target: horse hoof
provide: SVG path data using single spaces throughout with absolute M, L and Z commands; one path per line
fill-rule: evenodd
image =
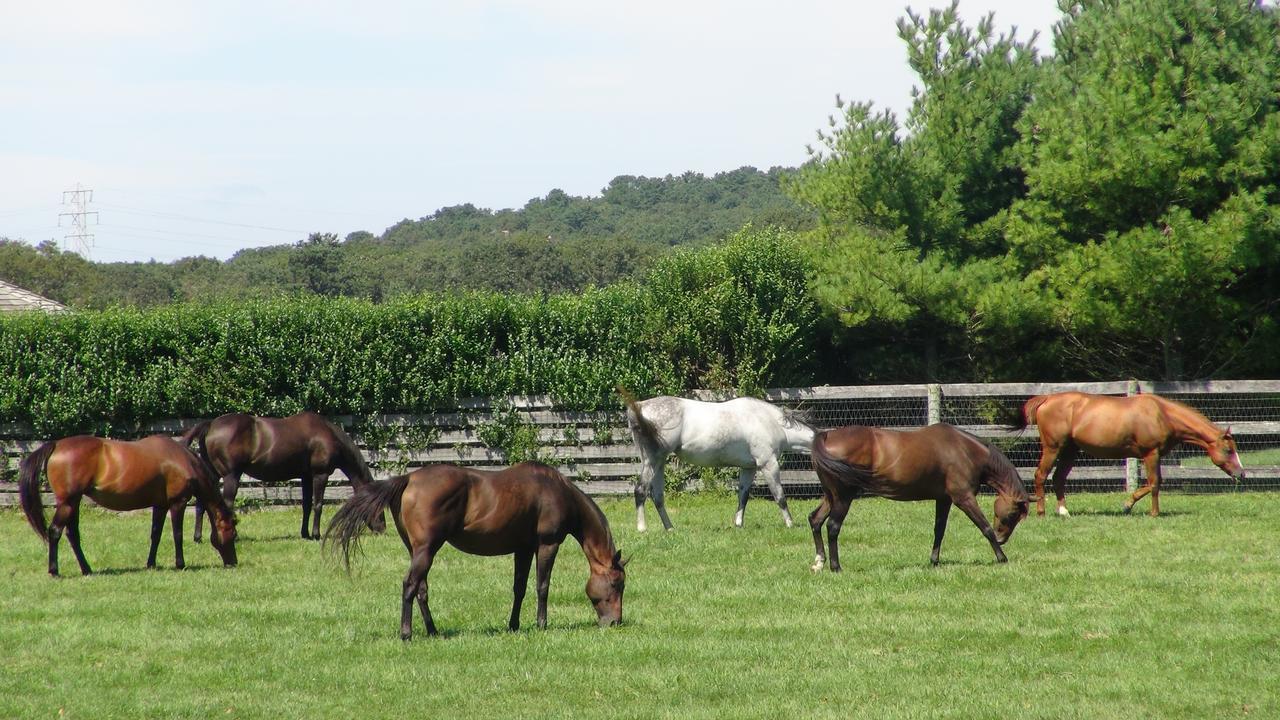
M 1057 514 L 1061 517 L 1070 517 L 1070 513 L 1065 506 L 1060 506 L 1057 511 Z
M 824 566 L 824 562 L 822 558 L 816 558 L 810 569 L 816 573 L 821 571 Z
M 1130 514 L 1132 510 L 1132 505 L 1127 503 L 1122 505 L 1121 512 L 1124 514 Z

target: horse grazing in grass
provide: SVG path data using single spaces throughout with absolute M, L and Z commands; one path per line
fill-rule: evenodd
M 666 510 L 664 496 L 665 482 L 664 471 L 668 456 L 674 452 L 685 462 L 706 467 L 739 467 L 738 509 L 733 523 L 741 528 L 752 483 L 757 475 L 763 475 L 788 527 L 793 525 L 780 479 L 779 455 L 784 451 L 808 452 L 814 436 L 813 428 L 767 402 L 747 397 L 721 402 L 708 402 L 665 396 L 638 401 L 628 393 L 620 391 L 627 406 L 627 421 L 642 462 L 642 470 L 634 491 L 637 511 L 637 530 L 646 531 L 644 504 L 647 495 L 651 498 L 665 529 L 673 527 Z
M 326 543 L 335 540 L 349 569 L 351 550 L 369 524 L 389 507 L 397 529 L 410 555 L 410 566 L 402 587 L 401 639 L 411 639 L 412 605 L 415 595 L 429 636 L 438 634 L 428 604 L 427 577 L 434 559 L 446 541 L 466 553 L 481 555 L 514 554 L 514 599 L 508 627 L 517 631 L 531 563 L 537 557 L 537 624 L 540 629 L 547 626 L 547 601 L 551 572 L 560 545 L 569 534 L 577 539 L 588 561 L 590 576 L 585 589 L 602 627 L 621 623 L 625 570 L 602 510 L 584 493 L 549 466 L 527 462 L 494 473 L 447 465 L 429 466 L 404 475 L 362 486 L 335 514 L 326 532 Z
M 302 494 L 301 538 L 319 539 L 321 509 L 329 474 L 340 468 L 357 488 L 373 481 L 363 455 L 352 440 L 342 429 L 316 413 L 303 412 L 284 418 L 257 417 L 245 414 L 228 414 L 200 423 L 183 433 L 182 442 L 187 445 L 198 440 L 200 455 L 211 464 L 223 481 L 222 498 L 233 507 L 243 472 L 266 482 L 281 482 L 300 477 Z M 197 496 L 194 540 L 200 542 L 204 506 Z M 385 521 L 380 517 L 373 519 L 375 531 L 385 530 Z M 314 507 L 314 517 L 310 534 L 307 527 Z
M 235 520 L 232 510 L 218 494 L 213 473 L 193 452 L 164 435 L 155 435 L 135 441 L 118 441 L 89 436 L 75 436 L 45 443 L 21 462 L 19 476 L 20 503 L 30 525 L 48 544 L 48 571 L 51 576 L 58 576 L 58 544 L 65 529 L 83 575 L 92 573 L 81 547 L 78 523 L 81 498 L 87 496 L 102 506 L 116 511 L 152 508 L 151 544 L 146 566 L 153 569 L 167 509 L 172 520 L 176 568 L 183 569 L 182 522 L 186 503 L 193 494 L 204 499 L 212 510 L 213 531 L 210 540 L 228 567 L 237 564 Z M 40 492 L 40 473 L 45 472 L 57 503 L 52 522 L 46 525 Z
M 1017 410 L 1009 427 L 1022 430 L 1030 423 L 1036 423 L 1043 451 L 1035 475 L 1037 515 L 1044 515 L 1044 481 L 1056 460 L 1057 466 L 1053 476 L 1059 516 L 1069 516 L 1065 503 L 1065 481 L 1081 451 L 1099 458 L 1140 458 L 1146 467 L 1147 483 L 1133 493 L 1123 506 L 1123 512 L 1130 512 L 1134 504 L 1149 493 L 1151 497 L 1150 516 L 1158 516 L 1162 457 L 1184 442 L 1203 448 L 1214 464 L 1234 479 L 1243 479 L 1245 475 L 1230 428 L 1221 429 L 1196 410 L 1184 404 L 1154 395 L 1115 397 L 1072 392 L 1033 396 Z
M 1027 515 L 1029 499 L 1018 473 L 1006 456 L 993 446 L 948 424 L 939 423 L 914 431 L 894 431 L 862 426 L 847 426 L 819 434 L 813 442 L 812 461 L 822 486 L 823 498 L 809 518 L 817 554 L 812 569 L 819 572 L 826 560 L 820 529 L 825 520 L 830 548 L 830 571 L 840 571 L 837 539 L 852 499 L 862 492 L 899 501 L 935 500 L 934 542 L 930 562 L 937 565 L 951 505 L 959 507 L 989 540 L 997 562 L 1008 561 L 1001 547 L 1011 536 L 1017 524 Z M 983 482 L 997 492 L 994 509 L 998 525 L 993 529 L 977 504 L 976 493 Z

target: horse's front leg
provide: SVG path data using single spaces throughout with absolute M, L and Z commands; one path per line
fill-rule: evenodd
M 513 604 L 508 626 L 510 631 L 515 631 L 519 630 L 521 606 L 526 593 L 529 574 L 534 554 L 532 551 L 520 550 L 514 554 Z
M 826 553 L 821 534 L 822 525 L 827 519 L 832 508 L 831 496 L 825 492 L 819 504 L 809 516 L 809 522 L 813 536 L 816 554 L 814 563 L 810 568 L 815 572 L 820 572 L 826 561 Z
M 550 578 L 559 546 L 559 542 L 548 542 L 540 545 L 537 551 L 537 627 L 544 629 L 547 627 L 547 603 L 549 592 Z
M 1150 512 L 1151 516 L 1158 516 L 1159 509 L 1158 505 L 1159 485 L 1161 478 L 1159 449 L 1157 449 L 1149 452 L 1142 457 L 1147 476 L 1147 480 L 1145 484 L 1134 492 L 1122 508 L 1124 513 L 1129 513 L 1137 502 L 1148 494 L 1152 495 L 1152 507 Z
M 317 540 L 321 540 L 321 515 L 327 484 L 329 473 L 315 474 L 312 479 L 313 491 L 313 510 L 311 539 Z
M 174 541 L 175 559 L 175 569 L 182 570 L 185 566 L 183 548 L 182 529 L 187 499 L 184 497 L 171 503 L 169 510 L 172 528 L 172 533 Z M 218 533 L 216 524 L 211 519 L 211 533 Z
M 1008 561 L 997 539 L 995 531 L 979 507 L 975 496 L 970 493 L 961 497 L 953 497 L 952 500 L 956 507 L 960 508 L 971 520 L 988 540 L 995 554 L 996 562 L 1003 563 Z
M 302 501 L 302 519 L 300 535 L 303 539 L 309 539 L 309 523 L 312 510 L 314 486 L 312 482 L 312 476 L 308 474 L 300 478 Z
M 933 566 L 937 566 L 940 561 L 940 549 L 947 525 L 949 517 L 949 513 L 953 503 L 949 497 L 947 498 L 941 498 L 936 501 L 935 513 L 934 540 L 930 561 Z
M 166 509 L 164 506 L 158 505 L 152 508 L 151 544 L 146 564 L 147 569 L 155 568 L 159 542 L 162 536 Z

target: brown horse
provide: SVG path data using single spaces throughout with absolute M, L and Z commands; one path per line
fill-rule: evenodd
M 531 563 L 537 557 L 537 626 L 547 626 L 547 600 L 551 571 L 560 545 L 568 534 L 577 539 L 589 563 L 590 575 L 586 588 L 601 627 L 621 623 L 625 574 L 620 551 L 616 550 L 605 515 L 587 495 L 549 466 L 526 462 L 498 472 L 486 472 L 449 465 L 436 465 L 362 487 L 335 514 L 326 533 L 326 540 L 335 539 L 342 549 L 344 561 L 349 568 L 351 550 L 370 521 L 390 506 L 395 525 L 412 559 L 402 589 L 401 639 L 411 638 L 412 604 L 415 595 L 429 636 L 438 634 L 428 606 L 427 576 L 436 555 L 446 541 L 464 552 L 481 555 L 515 554 L 514 599 L 508 629 L 517 631 Z
M 78 522 L 81 497 L 87 496 L 102 506 L 116 511 L 152 507 L 151 545 L 146 567 L 155 568 L 157 551 L 163 529 L 166 508 L 172 520 L 176 568 L 184 568 L 181 527 L 186 503 L 191 496 L 202 497 L 212 507 L 215 529 L 210 538 L 227 566 L 237 564 L 234 542 L 236 537 L 234 514 L 218 495 L 212 471 L 196 455 L 167 436 L 155 435 L 135 441 L 118 441 L 83 435 L 45 443 L 21 462 L 19 477 L 20 502 L 31 527 L 48 543 L 48 573 L 58 576 L 58 544 L 65 529 L 83 575 L 92 573 L 81 548 Z M 40 491 L 40 473 L 44 471 L 57 502 L 52 522 L 46 526 Z
M 809 518 L 817 554 L 812 570 L 820 571 L 826 559 L 820 529 L 826 520 L 830 550 L 830 570 L 837 573 L 840 569 L 837 538 L 852 499 L 862 492 L 899 501 L 935 500 L 936 510 L 931 564 L 937 565 L 951 505 L 956 505 L 973 521 L 992 546 L 997 562 L 1008 561 L 1001 547 L 1028 512 L 1028 496 L 1015 468 L 999 449 L 944 422 L 913 431 L 894 431 L 862 426 L 848 426 L 818 434 L 813 443 L 812 461 L 822 485 L 823 499 Z M 978 506 L 976 492 L 984 482 L 998 493 L 994 508 L 998 526 L 994 530 Z
M 1101 458 L 1140 458 L 1146 467 L 1147 483 L 1133 493 L 1123 506 L 1124 513 L 1130 512 L 1134 504 L 1148 493 L 1151 497 L 1151 516 L 1159 515 L 1160 459 L 1184 441 L 1205 450 L 1214 464 L 1233 478 L 1243 479 L 1244 473 L 1230 429 L 1220 429 L 1197 411 L 1181 403 L 1154 395 L 1115 397 L 1072 392 L 1033 396 L 1016 413 L 1011 425 L 1012 429 L 1023 429 L 1030 423 L 1036 423 L 1043 451 L 1034 476 L 1038 515 L 1044 515 L 1044 481 L 1056 459 L 1058 465 L 1053 475 L 1059 515 L 1069 516 L 1065 503 L 1065 481 L 1080 451 Z
M 302 493 L 301 538 L 320 539 L 320 517 L 328 476 L 336 469 L 341 469 L 356 487 L 370 483 L 372 478 L 364 457 L 349 436 L 340 428 L 316 413 L 304 412 L 284 418 L 257 417 L 245 414 L 228 414 L 198 424 L 181 435 L 185 445 L 198 440 L 201 456 L 212 465 L 223 482 L 222 497 L 230 507 L 234 505 L 242 473 L 269 482 L 281 482 L 300 477 Z M 199 543 L 201 539 L 203 505 L 197 497 L 194 539 Z M 379 517 L 374 519 L 374 530 L 385 530 L 385 522 Z M 312 530 L 308 534 L 308 522 L 312 514 L 314 500 Z

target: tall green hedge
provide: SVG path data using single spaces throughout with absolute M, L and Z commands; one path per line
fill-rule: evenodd
M 456 398 L 548 393 L 569 407 L 589 409 L 616 404 L 613 388 L 619 383 L 640 393 L 672 392 L 699 386 L 752 390 L 809 379 L 818 312 L 805 287 L 806 265 L 793 239 L 784 231 L 746 229 L 722 244 L 701 250 L 676 252 L 659 263 L 644 281 L 557 295 L 441 294 L 406 297 L 380 304 L 357 300 L 298 297 L 208 305 L 196 304 L 49 315 L 25 313 L 0 319 L 0 421 L 27 424 L 48 435 L 87 431 L 107 432 L 163 417 L 205 417 L 232 411 L 277 415 L 309 409 L 328 414 L 431 411 L 451 406 Z

